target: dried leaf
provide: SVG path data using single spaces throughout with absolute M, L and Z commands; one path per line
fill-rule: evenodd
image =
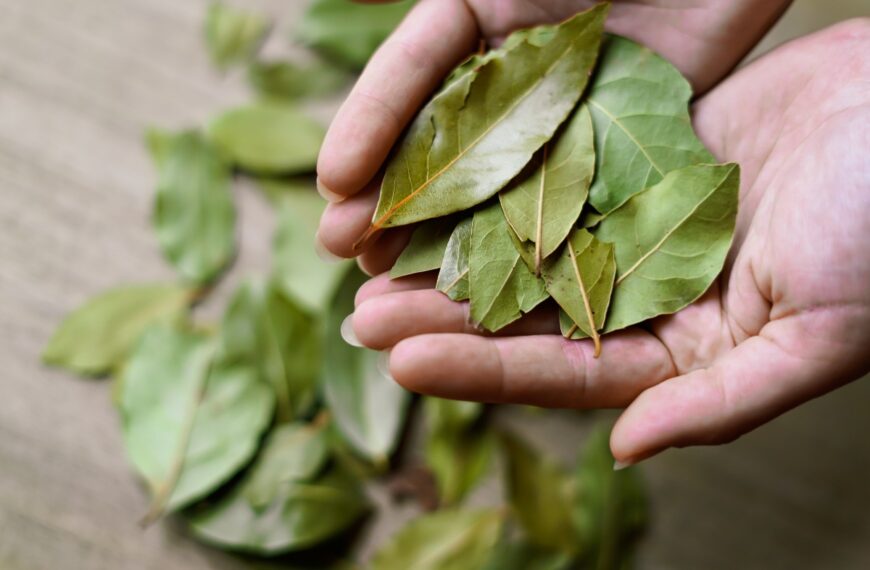
M 512 240 L 509 227 L 499 204 L 495 203 L 477 212 L 473 216 L 469 258 L 469 291 L 471 319 L 490 331 L 496 331 L 519 318 L 548 297 L 542 280 L 536 278 L 523 261 Z
M 151 139 L 159 173 L 153 221 L 158 240 L 165 256 L 185 279 L 197 283 L 210 282 L 227 264 L 233 255 L 235 244 L 235 211 L 230 190 L 230 171 L 208 143 L 197 132 L 189 131 L 173 135 L 152 134 Z
M 459 301 L 468 299 L 468 278 L 469 268 L 468 263 L 471 240 L 472 218 L 468 217 L 458 223 L 451 234 L 447 244 L 435 287 L 449 296 L 452 300 Z
M 715 160 L 694 134 L 688 109 L 692 89 L 676 68 L 647 48 L 621 37 L 611 36 L 604 43 L 600 61 L 586 98 L 594 123 L 596 154 L 596 176 L 589 193 L 589 202 L 599 212 L 606 215 L 624 203 L 633 195 L 658 182 L 672 170 L 699 163 L 710 163 Z
M 327 96 L 343 88 L 348 82 L 348 74 L 331 65 L 323 63 L 314 63 L 305 66 L 287 61 L 257 61 L 248 65 L 248 81 L 260 98 L 287 101 Z
M 469 570 L 481 568 L 485 564 L 498 540 L 503 521 L 501 513 L 496 509 L 476 510 L 464 510 L 448 509 L 417 518 L 400 530 L 372 559 L 372 570 Z
M 192 291 L 185 287 L 169 284 L 149 284 L 117 287 L 94 297 L 68 315 L 56 330 L 44 351 L 42 357 L 45 363 L 88 375 L 98 375 L 110 372 L 120 366 L 145 329 L 154 324 L 175 322 L 181 318 L 191 300 Z
M 395 263 L 390 272 L 390 277 L 394 279 L 413 274 L 439 269 L 445 254 L 449 240 L 455 228 L 455 220 L 449 218 L 430 220 L 422 223 L 414 231 L 409 242 Z
M 709 287 L 721 271 L 733 237 L 738 202 L 739 168 L 736 164 L 692 166 L 670 172 L 661 182 L 632 198 L 624 205 L 604 218 L 594 233 L 596 239 L 615 244 L 617 275 L 605 332 L 614 331 L 659 315 L 676 312 L 699 298 Z
M 507 51 L 492 58 L 472 73 L 466 73 L 447 86 L 428 103 L 413 122 L 388 165 L 381 188 L 380 198 L 370 230 L 413 223 L 467 209 L 494 195 L 522 170 L 539 148 L 550 139 L 580 98 L 597 55 L 608 4 L 601 4 L 554 27 L 548 42 L 537 45 L 525 38 Z
M 560 132 L 537 153 L 528 167 L 530 174 L 520 178 L 499 194 L 500 202 L 509 223 L 520 241 L 534 243 L 535 273 L 540 274 L 543 260 L 552 254 L 565 240 L 578 218 L 586 200 L 594 169 L 594 154 L 592 125 L 587 105 L 582 105 L 572 116 Z
M 212 120 L 208 128 L 208 136 L 212 143 L 225 154 L 233 164 L 245 170 L 258 174 L 296 174 L 314 171 L 319 150 L 325 134 L 324 128 L 305 113 L 290 105 L 273 102 L 260 102 L 228 111 Z
M 600 343 L 598 332 L 604 325 L 613 287 L 616 265 L 612 244 L 603 243 L 597 240 L 586 229 L 576 229 L 572 234 L 559 256 L 544 265 L 544 278 L 548 292 L 585 335 L 592 337 L 595 342 L 595 351 L 596 357 L 600 352 Z
M 225 69 L 234 64 L 242 62 L 252 57 L 259 48 L 269 30 L 269 22 L 259 14 L 243 10 L 218 2 L 214 2 L 209 7 L 205 22 L 205 39 L 209 54 L 214 64 L 220 69 Z

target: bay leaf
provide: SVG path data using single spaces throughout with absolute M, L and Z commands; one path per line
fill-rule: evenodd
M 530 544 L 544 549 L 570 553 L 575 552 L 577 545 L 571 510 L 573 502 L 573 482 L 566 471 L 558 464 L 540 455 L 526 443 L 511 434 L 504 434 L 502 441 L 505 457 L 505 484 L 509 503 Z
M 384 547 L 376 553 L 372 561 L 371 570 L 477 570 L 485 564 L 497 542 L 503 523 L 503 516 L 498 509 L 487 509 L 469 510 L 447 509 L 422 516 L 412 521 L 394 535 Z
M 128 456 L 136 470 L 145 480 L 153 496 L 153 504 L 149 518 L 183 507 L 209 493 L 229 479 L 251 459 L 259 444 L 259 438 L 271 420 L 274 409 L 274 397 L 269 387 L 259 381 L 254 370 L 223 363 L 214 359 L 215 343 L 206 336 L 158 325 L 146 331 L 124 370 L 120 404 L 124 440 Z
M 260 380 L 273 389 L 276 397 L 278 419 L 285 422 L 304 415 L 313 406 L 320 365 L 322 336 L 317 321 L 278 291 L 272 283 L 259 280 L 247 280 L 240 285 L 228 305 L 224 315 L 220 334 L 221 356 L 223 360 L 250 367 L 258 372 Z
M 461 501 L 469 491 L 475 487 L 486 473 L 491 462 L 495 445 L 495 440 L 490 431 L 479 423 L 483 408 L 482 404 L 474 402 L 455 401 L 427 396 L 424 400 L 424 409 L 428 432 L 425 447 L 425 456 L 427 464 L 435 476 L 438 485 L 440 501 L 443 505 L 452 505 Z
M 548 297 L 543 281 L 537 278 L 525 264 L 513 243 L 508 225 L 501 208 L 497 202 L 475 212 L 473 217 L 469 256 L 469 283 L 470 315 L 472 320 L 490 331 L 496 331 L 518 319 Z
M 348 83 L 349 75 L 331 65 L 321 62 L 303 65 L 288 61 L 256 61 L 249 64 L 247 72 L 248 82 L 260 98 L 288 101 L 328 96 L 342 89 Z
M 483 570 L 574 570 L 571 555 L 562 552 L 538 548 L 522 540 L 510 541 L 503 539 L 494 550 L 491 558 L 483 568 Z
M 622 37 L 610 36 L 604 42 L 600 61 L 585 100 L 591 112 L 595 134 L 596 158 L 596 176 L 590 189 L 589 202 L 599 212 L 606 215 L 622 204 L 633 195 L 658 182 L 670 171 L 693 164 L 714 162 L 713 158 L 694 133 L 688 108 L 692 92 L 688 82 L 674 66 L 647 48 Z
M 281 483 L 269 503 L 256 508 L 247 500 L 246 495 L 257 473 L 264 469 L 272 469 L 269 463 L 279 458 L 279 454 L 266 449 L 264 455 L 251 469 L 251 474 L 226 496 L 211 508 L 190 511 L 186 516 L 192 533 L 200 539 L 223 548 L 265 556 L 271 556 L 312 547 L 329 539 L 346 530 L 368 512 L 370 507 L 360 481 L 348 471 L 335 463 L 317 478 L 307 481 L 292 480 Z
M 213 63 L 220 69 L 225 69 L 234 64 L 242 62 L 252 57 L 262 44 L 269 29 L 269 22 L 261 15 L 234 7 L 220 2 L 212 2 L 208 9 L 205 22 L 204 31 L 206 46 Z
M 196 283 L 204 283 L 213 279 L 231 260 L 235 246 L 235 210 L 230 189 L 230 171 L 210 145 L 197 132 L 187 131 L 180 133 L 154 139 L 158 170 L 158 180 L 153 219 L 158 241 L 164 254 L 184 279 Z
M 647 519 L 647 509 L 645 492 L 636 467 L 631 467 L 617 471 L 613 469 L 614 460 L 610 452 L 609 439 L 609 430 L 597 429 L 588 439 L 575 471 L 576 492 L 572 515 L 577 531 L 578 540 L 582 546 L 580 559 L 584 568 L 618 569 L 626 567 L 631 558 L 633 543 L 645 526 Z
M 449 240 L 455 228 L 455 220 L 439 218 L 421 223 L 414 231 L 409 242 L 396 261 L 390 272 L 390 277 L 394 279 L 413 274 L 439 269 L 445 254 Z
M 676 312 L 699 298 L 709 287 L 721 271 L 732 240 L 738 203 L 739 167 L 735 164 L 692 166 L 670 172 L 657 184 L 633 197 L 621 207 L 604 218 L 593 234 L 598 240 L 615 244 L 617 277 L 604 332 L 614 331 L 659 315 Z
M 508 221 L 520 241 L 532 242 L 534 246 L 535 273 L 540 275 L 543 260 L 549 256 L 564 242 L 579 216 L 587 197 L 595 163 L 592 124 L 587 105 L 581 105 L 574 113 L 552 141 L 545 144 L 527 167 L 530 172 L 526 177 L 522 175 L 499 194 L 500 203 Z
M 141 284 L 117 287 L 101 293 L 67 315 L 52 336 L 42 355 L 43 362 L 86 375 L 98 375 L 111 372 L 121 365 L 146 328 L 157 323 L 170 323 L 178 320 L 184 315 L 194 293 L 186 287 L 172 284 Z
M 259 185 L 272 198 L 277 210 L 276 230 L 273 239 L 272 276 L 283 292 L 310 312 L 317 314 L 325 312 L 339 282 L 347 272 L 350 261 L 325 262 L 316 253 L 316 234 L 320 218 L 326 203 L 316 192 L 312 184 L 274 180 L 260 180 Z
M 594 340 L 596 357 L 600 354 L 601 347 L 598 332 L 604 325 L 613 287 L 616 270 L 616 264 L 613 245 L 599 241 L 585 229 L 576 229 L 572 233 L 560 254 L 546 263 L 543 274 L 548 293 L 570 317 L 580 331 Z
M 467 217 L 458 223 L 451 234 L 446 247 L 437 279 L 436 288 L 449 296 L 452 300 L 459 301 L 468 299 L 468 276 L 469 268 L 468 264 L 471 239 L 472 217 Z
M 354 70 L 361 70 L 375 51 L 401 21 L 413 5 L 415 0 L 405 0 L 389 3 L 369 5 L 362 5 L 349 0 L 313 0 L 304 14 L 296 30 L 296 38 L 325 56 Z
M 377 352 L 348 345 L 341 337 L 340 328 L 344 318 L 353 311 L 355 294 L 359 287 L 368 278 L 354 265 L 347 271 L 334 296 L 326 319 L 322 382 L 323 393 L 340 433 L 355 450 L 379 465 L 385 465 L 399 438 L 410 400 L 410 394 L 391 379 L 378 363 L 379 356 Z
M 325 135 L 323 126 L 292 105 L 273 101 L 256 103 L 226 111 L 212 120 L 206 130 L 210 141 L 227 156 L 229 161 L 240 168 L 256 174 L 296 174 L 314 171 L 320 146 Z
M 490 198 L 516 176 L 571 112 L 584 89 L 597 56 L 604 21 L 609 5 L 601 4 L 556 26 L 548 41 L 540 45 L 526 40 L 481 65 L 475 72 L 462 75 L 437 94 L 420 112 L 397 147 L 387 166 L 370 232 L 381 228 L 408 224 L 467 209 Z

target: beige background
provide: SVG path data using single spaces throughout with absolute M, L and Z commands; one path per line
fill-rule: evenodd
M 195 544 L 170 520 L 143 531 L 136 523 L 148 501 L 126 465 L 106 382 L 78 380 L 38 364 L 39 350 L 63 315 L 97 292 L 122 282 L 171 279 L 172 274 L 160 257 L 148 222 L 154 175 L 140 142 L 146 124 L 173 128 L 200 123 L 217 109 L 246 100 L 247 95 L 239 77 L 218 77 L 208 65 L 199 39 L 204 0 L 0 0 L 0 366 L 0 570 L 183 570 L 252 568 L 248 561 Z M 870 447 L 869 382 L 862 381 L 812 403 L 725 447 L 670 452 L 647 462 L 644 472 L 652 493 L 654 522 L 641 550 L 640 567 L 650 569 L 870 569 Z M 222 291 L 230 290 L 240 275 L 267 268 L 271 214 L 257 194 L 245 187 L 240 193 L 242 255 Z M 867 0 L 800 0 L 762 44 L 765 48 L 848 15 L 870 14 Z M 542 415 L 518 414 L 510 420 L 555 453 L 570 457 L 593 417 L 564 412 Z M 404 504 L 375 519 L 368 543 L 378 542 L 413 512 Z M 302 0 L 262 0 L 244 3 L 279 14 L 286 25 L 302 7 Z M 489 485 L 474 500 L 493 500 L 498 490 Z M 327 117 L 331 105 L 325 104 L 318 112 Z

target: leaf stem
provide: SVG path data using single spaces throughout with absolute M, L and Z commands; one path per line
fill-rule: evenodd
M 542 256 L 543 222 L 544 193 L 546 180 L 547 158 L 549 143 L 544 145 L 541 166 L 541 176 L 539 188 L 536 224 L 535 251 L 535 273 L 539 278 L 541 274 Z

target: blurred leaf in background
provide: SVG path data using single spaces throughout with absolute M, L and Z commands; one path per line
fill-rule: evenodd
M 301 64 L 289 61 L 255 61 L 248 66 L 248 82 L 261 99 L 292 102 L 297 100 L 312 99 L 329 96 L 348 85 L 351 76 L 347 73 L 331 64 L 324 62 Z
M 269 22 L 261 15 L 243 10 L 220 2 L 210 4 L 205 20 L 204 31 L 206 46 L 212 61 L 216 67 L 223 70 L 235 64 L 244 62 L 252 57 L 260 47 L 269 30 Z

